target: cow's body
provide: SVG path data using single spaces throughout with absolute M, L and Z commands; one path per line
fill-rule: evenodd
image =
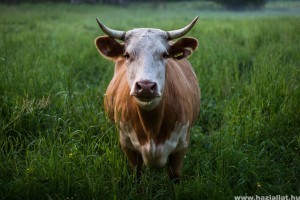
M 110 119 L 118 124 L 120 135 L 120 142 L 122 146 L 138 152 L 141 154 L 144 161 L 148 166 L 161 167 L 165 165 L 170 154 L 186 149 L 188 145 L 189 137 L 188 130 L 196 119 L 199 111 L 200 101 L 200 93 L 197 79 L 191 66 L 186 59 L 179 60 L 169 59 L 166 66 L 166 79 L 164 93 L 158 107 L 150 111 L 146 111 L 140 108 L 133 96 L 128 95 L 130 90 L 127 82 L 126 71 L 126 67 L 124 64 L 124 60 L 120 60 L 116 63 L 114 76 L 108 87 L 105 97 L 105 109 Z
M 198 115 L 200 104 L 200 91 L 197 79 L 191 65 L 186 59 L 198 47 L 198 41 L 193 38 L 182 38 L 174 43 L 170 40 L 181 37 L 189 31 L 198 19 L 196 17 L 189 25 L 181 29 L 167 32 L 157 29 L 146 28 L 136 29 L 126 32 L 113 30 L 108 28 L 98 21 L 99 25 L 103 31 L 109 35 L 96 38 L 95 43 L 100 53 L 107 58 L 115 61 L 115 69 L 113 78 L 108 87 L 105 96 L 105 110 L 110 120 L 116 123 L 118 127 L 121 147 L 128 158 L 131 166 L 133 169 L 137 168 L 138 176 L 141 171 L 143 163 L 150 167 L 159 168 L 168 165 L 167 169 L 170 179 L 179 180 L 184 157 L 189 143 L 189 129 L 195 121 Z M 124 43 L 117 42 L 114 38 L 124 41 Z

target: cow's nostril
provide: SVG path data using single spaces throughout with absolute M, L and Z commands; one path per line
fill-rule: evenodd
M 144 81 L 139 81 L 135 83 L 134 96 L 144 97 L 147 98 L 153 98 L 157 96 L 158 95 L 157 88 L 157 83 L 149 81 L 150 80 L 142 80 Z
M 142 86 L 138 83 L 136 83 L 136 88 L 139 90 L 143 89 L 142 88 Z
M 151 87 L 152 92 L 155 91 L 156 91 L 157 86 L 155 82 Z

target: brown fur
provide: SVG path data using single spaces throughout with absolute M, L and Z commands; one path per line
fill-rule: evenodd
M 175 128 L 175 123 L 183 125 L 189 123 L 188 131 L 186 135 L 186 141 L 189 142 L 189 129 L 195 121 L 198 115 L 200 107 L 200 91 L 197 79 L 191 65 L 185 58 L 189 56 L 198 46 L 198 41 L 193 38 L 182 38 L 176 42 L 169 41 L 169 58 L 166 65 L 166 73 L 164 89 L 162 97 L 158 106 L 152 110 L 148 111 L 141 109 L 132 95 L 130 97 L 130 90 L 127 78 L 124 54 L 124 44 L 119 43 L 111 38 L 105 36 L 96 38 L 95 43 L 100 53 L 105 57 L 116 62 L 114 76 L 107 89 L 104 102 L 105 110 L 109 119 L 114 122 L 121 128 L 120 124 L 131 126 L 137 135 L 137 139 L 140 145 L 144 145 L 152 139 L 157 145 L 164 144 L 166 140 L 170 138 L 172 132 Z M 179 181 L 184 157 L 188 148 L 184 147 L 172 153 L 168 156 L 167 171 L 169 176 L 172 180 Z M 120 144 L 129 161 L 132 169 L 137 168 L 137 177 L 140 177 L 143 160 L 141 154 L 136 150 Z
M 116 62 L 116 67 L 115 74 L 107 89 L 105 96 L 105 110 L 108 115 L 109 119 L 117 123 L 121 122 L 124 124 L 131 123 L 138 136 L 138 139 L 141 145 L 145 144 L 150 138 L 154 139 L 156 144 L 164 143 L 165 140 L 169 138 L 171 133 L 174 129 L 175 123 L 178 122 L 185 124 L 189 121 L 190 127 L 196 119 L 199 111 L 200 103 L 200 92 L 197 79 L 190 64 L 186 59 L 178 60 L 168 59 L 166 67 L 166 80 L 163 95 L 159 106 L 150 111 L 142 110 L 135 101 L 134 97 L 129 95 L 130 89 L 127 82 L 126 69 L 123 58 Z

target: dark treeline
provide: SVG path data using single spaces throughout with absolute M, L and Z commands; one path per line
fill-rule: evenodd
M 164 3 L 169 2 L 190 1 L 207 1 L 207 0 L 0 0 L 0 3 L 10 4 L 31 3 L 41 3 L 45 2 L 62 3 L 80 4 L 80 3 L 101 4 L 109 4 L 123 6 L 136 3 Z M 220 4 L 224 6 L 225 8 L 230 9 L 236 10 L 245 9 L 254 9 L 263 7 L 267 1 L 279 1 L 277 0 L 209 0 L 208 1 L 212 1 Z M 289 0 L 292 1 L 300 1 L 298 0 Z
M 171 2 L 190 1 L 205 1 L 224 2 L 229 2 L 233 4 L 241 4 L 251 2 L 257 3 L 261 2 L 272 1 L 284 1 L 282 0 L 0 0 L 0 3 L 6 3 L 10 4 L 21 3 L 35 3 L 52 2 L 56 3 L 60 2 L 69 3 L 101 3 L 116 4 L 120 4 L 124 2 L 131 3 L 138 3 L 149 2 L 153 3 L 158 2 Z M 298 0 L 286 0 L 289 1 L 300 1 Z
M 50 2 L 59 3 L 57 2 L 72 3 L 102 3 L 115 4 L 119 4 L 125 2 L 130 3 L 155 2 L 167 2 L 186 1 L 198 1 L 196 0 L 0 0 L 0 3 L 9 3 L 13 4 L 18 3 L 37 3 Z
M 107 4 L 120 5 L 122 6 L 134 3 L 153 3 L 170 2 L 189 1 L 197 1 L 195 0 L 0 0 L 0 3 L 11 4 L 30 3 L 41 3 L 45 2 L 62 3 L 81 4 L 81 3 L 100 4 Z
M 9 3 L 13 4 L 18 3 L 35 3 L 52 2 L 56 3 L 60 2 L 69 3 L 102 3 L 115 4 L 119 4 L 123 2 L 132 3 L 145 3 L 149 2 L 153 3 L 158 2 L 171 2 L 190 1 L 208 1 L 206 0 L 0 0 L 0 3 Z M 244 0 L 234 0 L 237 2 L 242 2 L 246 0 Z M 220 1 L 218 0 L 207 0 L 210 1 Z M 256 0 L 250 0 L 253 1 L 258 1 Z M 228 0 L 224 0 L 224 1 L 228 1 Z M 233 1 L 231 0 L 229 0 L 229 1 Z
M 226 8 L 228 9 L 235 10 L 251 9 L 255 9 L 260 8 L 264 6 L 266 2 L 266 0 L 212 0 L 214 1 L 221 4 L 222 5 Z

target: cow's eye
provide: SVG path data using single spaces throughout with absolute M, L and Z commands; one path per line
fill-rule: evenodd
M 129 59 L 130 57 L 129 52 L 128 54 L 127 52 L 123 55 L 125 59 Z
M 169 56 L 168 52 L 164 52 L 162 55 L 163 58 L 165 59 L 169 58 Z

